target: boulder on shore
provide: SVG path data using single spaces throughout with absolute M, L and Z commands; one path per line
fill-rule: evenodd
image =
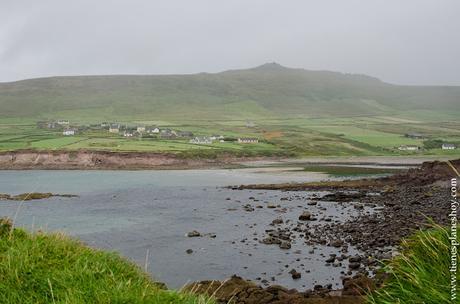
M 299 220 L 302 221 L 308 221 L 312 219 L 312 215 L 309 211 L 305 211 L 299 216 Z

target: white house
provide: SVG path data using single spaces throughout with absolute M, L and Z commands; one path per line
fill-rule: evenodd
M 63 120 L 61 119 L 57 121 L 57 124 L 62 125 L 69 125 L 69 121 L 67 120 Z
M 456 146 L 453 144 L 445 143 L 443 144 L 442 145 L 442 150 L 452 150 L 456 149 Z
M 124 131 L 123 136 L 126 137 L 133 137 L 134 136 L 134 132 L 130 131 Z
M 208 137 L 195 137 L 195 138 L 190 140 L 189 142 L 195 144 L 211 144 L 214 142 Z
M 214 135 L 210 136 L 210 139 L 213 140 L 223 140 L 224 138 L 224 136 L 222 135 Z
M 420 149 L 421 148 L 415 145 L 402 145 L 397 149 L 404 151 L 416 151 Z
M 119 128 L 121 127 L 117 124 L 111 124 L 109 128 L 109 132 L 112 133 L 119 133 Z
M 137 128 L 137 132 L 141 133 L 146 131 L 146 130 L 145 126 L 138 126 Z
M 146 129 L 145 127 L 145 131 L 148 133 L 151 133 L 156 134 L 160 133 L 160 129 L 157 127 L 147 127 Z
M 238 138 L 238 143 L 258 143 L 258 139 L 256 138 Z
M 63 131 L 63 135 L 66 136 L 71 136 L 75 135 L 76 131 L 75 129 L 66 129 Z

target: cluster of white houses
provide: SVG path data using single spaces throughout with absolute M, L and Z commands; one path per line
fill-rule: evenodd
M 47 129 L 59 129 L 63 128 L 68 127 L 70 126 L 70 122 L 68 120 L 64 120 L 60 119 L 62 120 L 52 121 L 39 121 L 36 123 L 38 128 Z
M 124 136 L 126 134 L 130 134 L 134 135 L 134 133 L 142 134 L 143 133 L 152 134 L 156 134 L 160 133 L 160 129 L 158 127 L 154 127 L 138 126 L 134 127 L 122 126 L 121 124 L 111 123 L 110 124 L 106 123 L 102 123 L 101 126 L 103 128 L 107 128 L 109 133 L 117 133 L 123 132 Z
M 195 137 L 188 142 L 195 144 L 211 144 L 215 141 L 222 142 L 220 143 L 225 142 L 225 140 L 224 136 L 220 135 L 215 135 L 211 136 Z M 239 138 L 236 140 L 238 143 L 245 144 L 255 144 L 259 142 L 260 141 L 256 138 Z M 234 140 L 235 139 L 231 140 L 234 141 Z
M 72 136 L 76 134 L 80 130 L 76 127 L 71 126 L 69 121 L 67 120 L 59 119 L 61 120 L 53 121 L 41 121 L 37 122 L 37 126 L 38 128 L 51 129 L 62 130 L 62 134 L 65 136 Z
M 104 122 L 100 124 L 100 128 L 105 129 L 110 133 L 115 134 L 120 134 L 125 137 L 145 136 L 152 135 L 158 136 L 162 138 L 189 138 L 193 137 L 193 133 L 189 131 L 183 131 L 173 130 L 169 128 L 162 128 L 155 126 L 145 126 L 141 125 L 137 126 L 130 126 L 124 125 L 117 123 L 112 123 Z
M 236 141 L 242 144 L 252 144 L 260 142 L 257 138 L 247 137 L 243 137 L 235 139 L 228 138 L 226 139 L 223 135 L 199 136 L 195 136 L 193 132 L 187 131 L 174 130 L 169 128 L 161 128 L 157 126 L 145 126 L 141 125 L 137 126 L 129 126 L 118 123 L 114 123 L 104 122 L 100 124 L 80 127 L 72 126 L 68 120 L 58 120 L 56 121 L 45 121 L 37 122 L 37 126 L 40 128 L 54 129 L 61 132 L 63 136 L 73 136 L 85 130 L 107 130 L 107 132 L 114 134 L 119 134 L 127 138 L 144 136 L 145 137 L 153 136 L 165 139 L 189 139 L 189 143 L 196 144 L 211 144 L 215 142 Z
M 211 144 L 215 142 L 225 142 L 225 137 L 222 135 L 200 136 L 194 136 L 193 132 L 187 131 L 183 131 L 175 130 L 168 128 L 162 128 L 155 126 L 146 126 L 128 127 L 124 127 L 119 124 L 113 124 L 103 123 L 102 127 L 108 128 L 108 132 L 113 133 L 122 133 L 124 137 L 131 137 L 138 136 L 144 134 L 151 134 L 156 135 L 164 139 L 186 138 L 190 138 L 188 143 L 197 144 Z M 257 143 L 259 142 L 257 138 L 238 138 L 237 141 L 239 143 Z
M 61 131 L 63 136 L 73 136 L 82 131 L 87 130 L 106 130 L 110 133 L 119 134 L 127 138 L 144 136 L 148 137 L 152 136 L 164 139 L 189 139 L 189 143 L 196 144 L 211 144 L 215 142 L 235 141 L 241 144 L 255 144 L 259 142 L 258 138 L 252 137 L 241 137 L 236 139 L 226 138 L 222 135 L 202 136 L 195 136 L 192 132 L 175 130 L 168 128 L 161 128 L 157 126 L 128 126 L 115 123 L 104 122 L 100 124 L 85 126 L 72 126 L 68 120 L 60 119 L 53 121 L 41 121 L 37 122 L 37 127 L 45 129 L 54 129 L 57 131 Z M 422 149 L 419 145 L 400 145 L 397 149 L 401 151 L 417 151 Z M 422 134 L 416 133 L 406 133 L 404 136 L 411 139 L 422 139 L 426 137 Z M 452 143 L 442 143 L 440 147 L 443 150 L 454 150 L 458 147 Z M 252 121 L 247 121 L 246 126 L 249 128 L 256 126 Z
M 398 147 L 398 150 L 405 151 L 417 151 L 423 149 L 419 146 L 415 145 L 402 145 Z M 419 140 L 428 138 L 426 136 L 420 133 L 412 132 L 413 133 L 408 133 L 404 134 L 404 137 L 412 139 L 417 139 Z M 440 147 L 443 150 L 454 150 L 457 148 L 455 144 L 449 143 L 442 143 Z
M 416 145 L 402 145 L 398 147 L 398 150 L 405 151 L 416 151 L 421 150 L 421 147 Z M 441 145 L 441 149 L 444 150 L 454 150 L 457 148 L 455 144 L 448 143 L 444 143 Z

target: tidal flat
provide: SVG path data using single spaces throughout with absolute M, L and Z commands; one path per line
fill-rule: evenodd
M 39 203 L 27 201 L 18 206 L 18 201 L 1 201 L 0 216 L 15 218 L 17 224 L 31 230 L 63 231 L 82 240 L 91 246 L 119 252 L 150 272 L 156 279 L 166 283 L 170 288 L 178 288 L 190 282 L 211 279 L 222 280 L 236 274 L 264 285 L 277 284 L 302 290 L 318 284 L 327 285 L 331 284 L 334 289 L 341 287 L 341 275 L 349 271 L 349 262 L 345 260 L 332 266 L 325 261 L 332 255 L 340 255 L 339 249 L 329 244 L 308 244 L 301 238 L 292 238 L 289 242 L 289 248 L 282 248 L 276 244 L 267 244 L 265 240 L 270 230 L 277 230 L 280 222 L 287 225 L 297 222 L 300 215 L 308 211 L 315 217 L 317 225 L 346 222 L 358 216 L 376 212 L 372 206 L 356 207 L 355 203 L 320 201 L 326 191 L 233 190 L 225 187 L 230 185 L 245 184 L 318 181 L 332 178 L 327 174 L 307 171 L 290 173 L 284 170 L 253 169 L 148 171 L 38 171 L 0 171 L 0 192 L 15 194 L 29 192 L 71 193 L 79 197 L 51 197 L 42 199 Z M 362 254 L 356 247 L 349 246 L 348 255 Z M 301 278 L 293 279 L 292 268 L 301 273 Z M 200 236 L 188 237 L 188 232 L 198 231 Z

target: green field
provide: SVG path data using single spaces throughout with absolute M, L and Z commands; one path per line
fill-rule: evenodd
M 255 68 L 214 73 L 203 73 L 191 75 L 130 75 L 57 77 L 33 79 L 0 84 L 0 151 L 24 149 L 85 149 L 119 151 L 150 151 L 178 153 L 188 157 L 203 156 L 209 157 L 224 153 L 237 155 L 321 156 L 360 155 L 459 155 L 459 150 L 443 151 L 439 147 L 425 146 L 425 140 L 460 144 L 460 86 L 404 86 L 388 84 L 370 76 L 287 68 L 271 62 Z M 240 137 L 257 137 L 260 143 L 243 145 L 230 141 L 208 145 L 189 144 L 188 139 L 126 138 L 99 130 L 87 130 L 71 137 L 65 137 L 58 131 L 36 128 L 36 121 L 50 121 L 64 119 L 79 127 L 104 122 L 117 122 L 130 125 L 151 125 L 192 132 L 197 136 L 220 134 L 232 139 Z M 400 145 L 418 145 L 422 150 L 415 152 L 398 151 Z M 424 139 L 404 138 L 405 133 L 423 133 Z M 246 121 L 253 121 L 256 127 L 246 128 Z
M 233 140 L 239 137 L 258 137 L 259 144 L 240 144 L 234 141 L 218 142 L 211 144 L 191 144 L 188 139 L 168 139 L 139 137 L 125 138 L 120 134 L 112 134 L 105 130 L 88 130 L 80 132 L 74 136 L 63 136 L 60 130 L 38 129 L 33 120 L 26 121 L 9 119 L 5 120 L 0 119 L 0 151 L 9 151 L 23 149 L 48 150 L 79 150 L 136 151 L 167 152 L 181 154 L 187 157 L 205 156 L 209 157 L 224 153 L 239 156 L 275 156 L 298 157 L 306 156 L 397 155 L 460 155 L 460 149 L 449 151 L 434 147 L 424 148 L 425 140 L 438 140 L 460 145 L 460 123 L 455 121 L 422 122 L 393 117 L 375 116 L 373 117 L 348 118 L 294 119 L 266 119 L 254 120 L 255 127 L 248 128 L 243 120 L 217 121 L 162 121 L 160 127 L 167 127 L 176 130 L 193 132 L 195 136 L 208 136 L 214 134 L 220 134 Z M 411 152 L 398 150 L 399 145 L 416 145 L 421 147 L 420 151 Z M 403 136 L 409 132 L 417 132 L 424 135 L 424 139 L 413 139 Z M 154 121 L 125 121 L 124 123 L 134 126 L 138 124 L 158 124 Z M 78 126 L 84 126 L 83 122 L 70 122 Z

